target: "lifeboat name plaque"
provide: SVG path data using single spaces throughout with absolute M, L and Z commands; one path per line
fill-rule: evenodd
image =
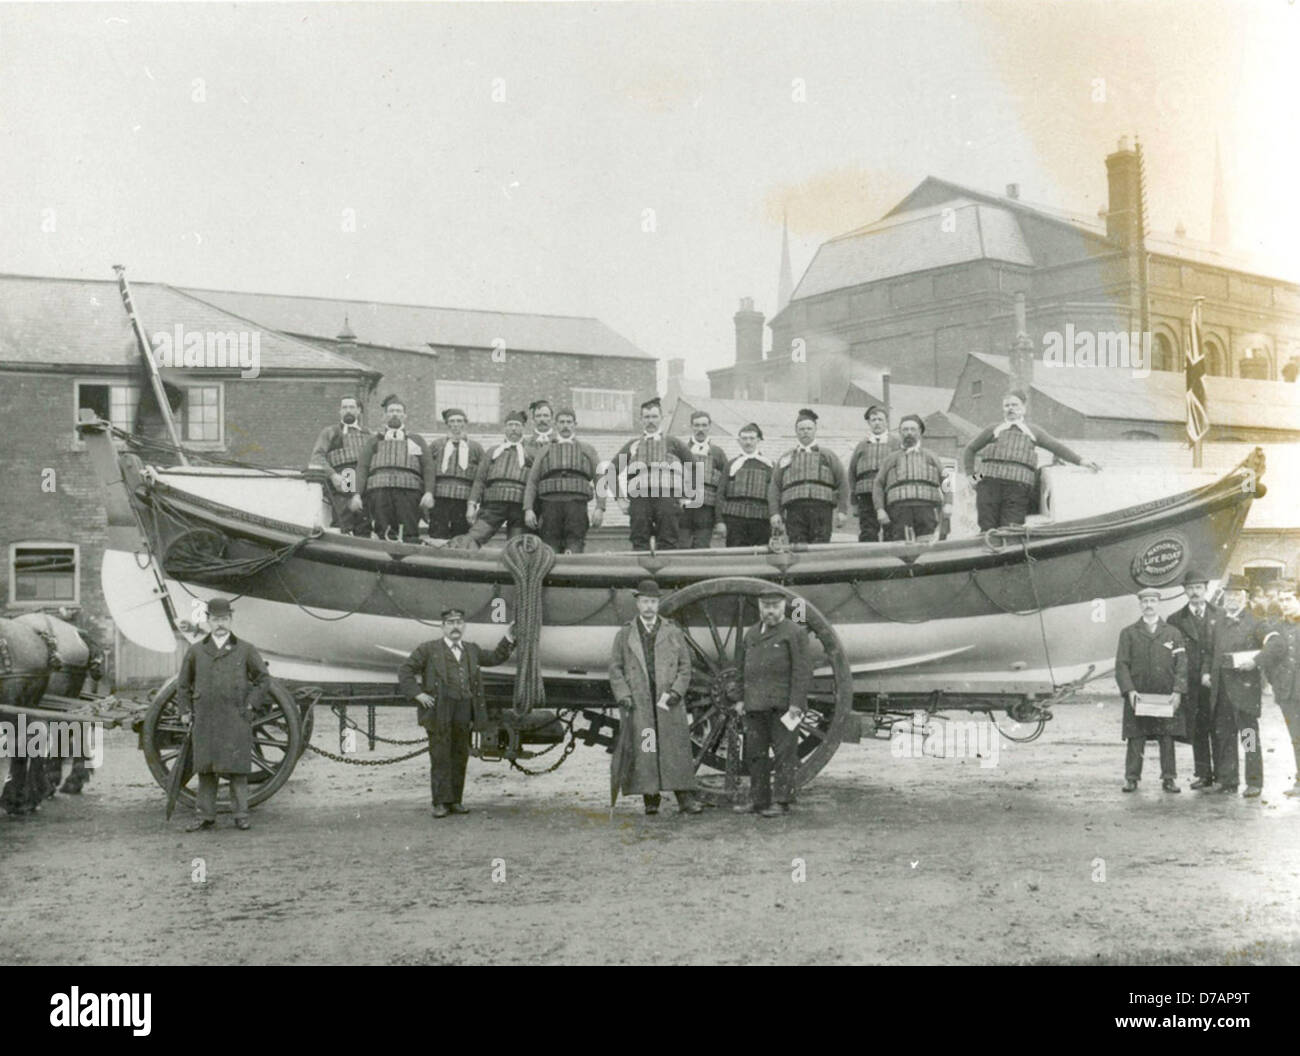
M 1187 556 L 1187 544 L 1181 536 L 1168 534 L 1153 541 L 1132 560 L 1131 573 L 1134 580 L 1145 586 L 1162 586 L 1173 582 L 1185 568 Z

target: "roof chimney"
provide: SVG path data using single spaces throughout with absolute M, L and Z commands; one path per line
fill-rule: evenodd
M 345 313 L 345 318 L 342 328 L 336 336 L 336 340 L 344 344 L 356 344 L 356 335 L 350 327 L 348 317 Z
M 754 309 L 754 303 L 752 297 L 741 298 L 739 310 L 733 316 L 736 339 L 736 364 L 744 364 L 760 362 L 762 358 L 764 315 Z
M 1013 199 L 1019 199 L 1020 192 L 1019 183 L 1010 183 L 1006 185 L 1006 197 Z
M 1012 388 L 1022 390 L 1029 398 L 1033 385 L 1034 343 L 1027 331 L 1027 315 L 1025 294 L 1018 291 L 1015 295 L 1014 308 L 1016 334 L 1011 344 L 1009 354 L 1009 364 Z
M 1116 151 L 1106 158 L 1108 181 L 1108 206 L 1106 214 L 1107 237 L 1127 249 L 1136 242 L 1138 195 L 1137 153 L 1130 148 L 1127 137 L 1121 137 Z
M 892 420 L 891 407 L 891 375 L 890 371 L 886 370 L 881 374 L 881 396 L 886 414 L 886 418 L 887 422 Z

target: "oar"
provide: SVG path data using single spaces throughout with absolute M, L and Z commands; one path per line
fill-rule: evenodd
M 166 820 L 170 820 L 173 814 L 190 760 L 192 747 L 192 729 L 186 729 L 184 740 L 176 756 L 176 761 L 169 779 L 167 790 Z

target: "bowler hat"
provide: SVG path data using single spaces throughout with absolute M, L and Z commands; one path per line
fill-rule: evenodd
M 1197 583 L 1208 584 L 1210 577 L 1200 569 L 1195 567 L 1189 567 L 1182 578 L 1182 585 L 1186 586 L 1192 583 Z
M 652 579 L 647 578 L 640 581 L 637 585 L 633 592 L 634 596 L 645 596 L 657 598 L 661 596 L 661 590 L 657 582 Z
M 1224 591 L 1232 591 L 1239 590 L 1249 592 L 1252 586 L 1250 580 L 1245 576 L 1241 574 L 1231 574 L 1223 586 Z
M 208 616 L 231 616 L 233 611 L 231 602 L 228 598 L 218 597 L 210 600 L 207 604 Z

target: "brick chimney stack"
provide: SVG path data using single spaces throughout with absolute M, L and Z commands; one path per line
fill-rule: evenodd
M 1035 345 L 1027 330 L 1027 315 L 1025 293 L 1016 292 L 1014 305 L 1016 334 L 1010 346 L 1009 363 L 1011 377 L 1010 388 L 1023 390 L 1029 398 L 1033 384 L 1033 370 Z
M 1106 213 L 1107 237 L 1117 242 L 1126 249 L 1135 244 L 1137 240 L 1138 194 L 1138 177 L 1137 154 L 1129 145 L 1127 137 L 1122 137 L 1118 143 L 1117 150 L 1106 158 L 1108 181 L 1108 207 Z
M 741 298 L 739 310 L 733 316 L 736 339 L 736 361 L 737 365 L 761 362 L 763 358 L 763 330 L 765 319 L 763 313 L 755 310 L 753 298 Z

